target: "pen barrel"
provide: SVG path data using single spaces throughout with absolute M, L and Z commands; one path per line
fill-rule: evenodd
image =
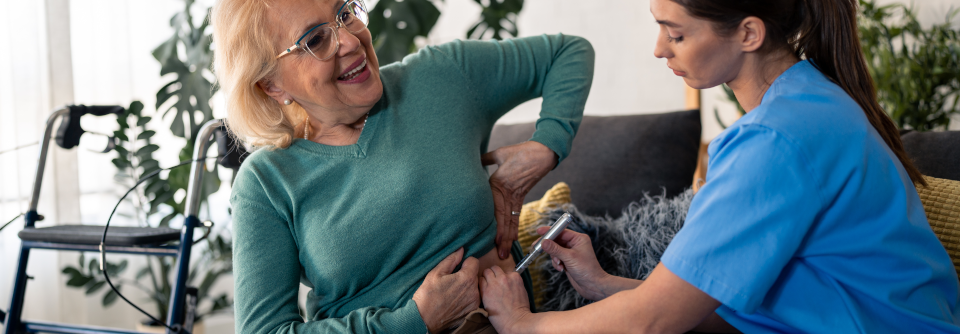
M 568 223 L 572 221 L 572 216 L 568 213 L 564 213 L 552 226 L 550 230 L 540 239 L 534 244 L 531 251 L 517 266 L 515 270 L 516 272 L 521 273 L 543 252 L 542 245 L 542 240 L 554 240 L 565 228 Z

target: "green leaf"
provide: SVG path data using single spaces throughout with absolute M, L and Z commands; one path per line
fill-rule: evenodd
M 124 157 L 130 156 L 129 155 L 129 151 L 125 148 L 122 146 L 118 146 L 120 145 L 116 146 L 115 145 L 114 149 L 118 154 L 119 156 Z
M 159 162 L 151 158 L 152 159 L 141 159 L 140 166 L 143 170 L 143 176 L 161 168 L 159 166 Z M 152 191 L 144 191 L 147 193 L 152 193 Z M 162 180 L 157 178 L 152 179 L 155 180 Z
M 150 144 L 142 147 L 138 150 L 137 151 L 135 155 L 139 158 L 144 159 L 150 159 L 152 158 L 152 154 L 158 150 L 159 146 L 154 144 Z
M 491 32 L 491 37 L 498 40 L 502 40 L 506 37 L 514 37 L 518 35 L 516 20 L 517 15 L 521 11 L 523 4 L 523 0 L 509 0 L 489 1 L 473 0 L 483 7 L 481 14 L 481 18 L 467 33 L 467 38 L 476 39 L 484 38 L 487 34 L 487 32 Z M 505 21 L 509 25 L 504 25 Z M 486 7 L 483 2 L 487 3 Z
M 169 227 L 170 221 L 176 217 L 177 213 L 175 212 L 170 214 L 169 214 L 161 219 L 160 223 L 157 225 L 160 227 Z
M 143 103 L 135 100 L 136 101 L 132 101 L 130 105 L 127 109 L 127 111 L 131 114 L 137 115 L 141 115 L 142 110 L 144 107 Z
M 105 307 L 112 305 L 117 299 L 118 296 L 116 292 L 112 289 L 107 291 L 107 293 L 103 296 L 102 301 L 102 305 Z M 121 290 L 122 286 L 122 285 L 118 284 L 115 286 L 117 290 Z
M 131 166 L 130 162 L 125 159 L 117 158 L 115 158 L 111 160 L 111 161 L 117 169 L 123 169 L 131 167 Z
M 85 290 L 85 295 L 90 295 L 97 292 L 99 290 L 106 284 L 106 281 L 99 281 L 95 283 L 94 283 L 88 287 L 86 291 Z
M 139 140 L 143 140 L 148 139 L 155 135 L 157 133 L 156 132 L 151 130 L 147 130 L 140 133 L 137 138 Z
M 107 275 L 112 276 L 118 276 L 126 269 L 128 262 L 127 260 L 123 260 L 118 264 L 112 263 L 107 261 L 105 268 Z
M 99 261 L 95 258 L 91 259 L 87 265 L 88 271 L 90 273 L 95 273 L 99 271 Z
M 178 45 L 180 41 L 178 33 L 174 33 L 173 36 L 154 49 L 153 54 L 154 58 L 161 64 L 161 76 L 171 73 L 182 72 L 189 70 L 178 57 Z
M 80 276 L 84 275 L 76 268 L 69 266 L 68 266 L 62 269 L 62 273 L 68 275 L 72 277 Z
M 140 127 L 142 127 L 152 120 L 152 118 L 147 116 L 146 116 L 139 118 L 136 125 Z
M 375 41 L 376 53 L 382 64 L 386 64 L 398 61 L 416 49 L 414 42 L 416 36 L 427 36 L 439 18 L 440 12 L 432 2 L 427 0 L 407 0 L 399 2 L 395 0 L 380 0 L 369 14 L 370 22 L 368 27 Z M 384 15 L 388 9 L 390 13 L 389 18 Z
M 81 287 L 85 285 L 89 282 L 93 280 L 93 277 L 81 275 L 77 276 L 74 276 L 67 281 L 67 286 L 74 287 Z
M 114 131 L 114 137 L 115 137 L 124 142 L 129 142 L 129 139 L 124 132 L 117 130 L 119 131 Z
M 145 266 L 138 271 L 135 277 L 136 280 L 140 280 L 143 277 L 150 273 L 150 267 Z

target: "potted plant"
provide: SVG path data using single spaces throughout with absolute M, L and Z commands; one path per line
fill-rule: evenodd
M 879 102 L 900 128 L 919 131 L 948 129 L 952 115 L 960 113 L 960 30 L 952 28 L 951 22 L 960 9 L 953 10 L 946 14 L 944 23 L 934 24 L 924 29 L 916 18 L 913 8 L 900 3 L 883 6 L 876 5 L 874 0 L 860 0 L 860 38 L 870 73 L 875 82 Z

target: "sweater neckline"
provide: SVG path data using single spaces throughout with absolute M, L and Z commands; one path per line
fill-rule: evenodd
M 336 156 L 360 158 L 365 158 L 367 154 L 367 150 L 372 139 L 375 135 L 382 108 L 385 103 L 385 93 L 379 102 L 371 109 L 358 139 L 356 143 L 350 145 L 338 146 L 327 145 L 300 138 L 295 140 L 292 144 L 313 154 L 328 156 Z

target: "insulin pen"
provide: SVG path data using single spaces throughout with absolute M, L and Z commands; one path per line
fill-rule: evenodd
M 543 251 L 542 246 L 542 242 L 544 239 L 553 240 L 565 229 L 566 225 L 572 221 L 572 217 L 569 213 L 565 213 L 557 220 L 556 220 L 548 232 L 539 240 L 534 244 L 531 253 L 526 256 L 516 267 L 515 272 L 522 273 Z

